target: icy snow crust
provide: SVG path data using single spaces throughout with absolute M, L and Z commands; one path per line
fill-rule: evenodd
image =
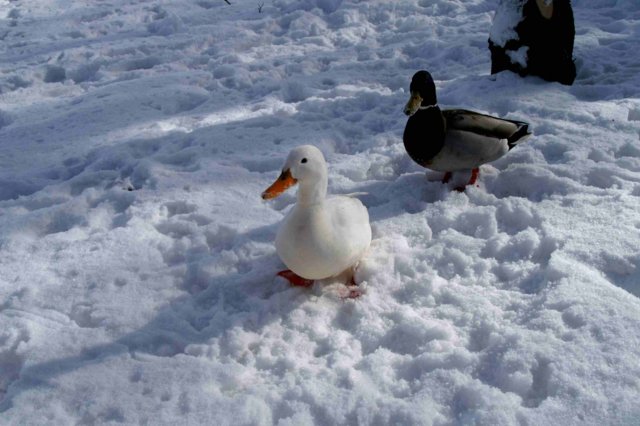
M 1 3 L 0 90 L 0 423 L 9 425 L 124 424 L 317 425 L 344 424 L 383 425 L 637 424 L 640 414 L 640 29 L 640 4 L 635 0 L 574 0 L 578 78 L 572 88 L 505 73 L 490 78 L 487 40 L 497 0 L 411 0 L 403 1 L 277 0 L 265 3 L 260 14 L 257 2 L 127 0 L 95 1 L 18 0 Z M 317 144 L 328 158 L 331 193 L 362 192 L 372 219 L 374 242 L 357 275 L 366 294 L 356 300 L 342 300 L 340 283 L 326 283 L 307 289 L 291 288 L 273 276 L 281 267 L 273 245 L 277 225 L 294 201 L 295 190 L 267 203 L 259 195 L 276 177 L 290 148 L 305 143 Z M 480 186 L 457 194 L 410 161 L 400 140 L 406 120 L 402 113 L 412 73 L 425 67 L 436 77 L 441 106 L 465 108 L 531 122 L 535 135 L 504 158 L 481 168 Z

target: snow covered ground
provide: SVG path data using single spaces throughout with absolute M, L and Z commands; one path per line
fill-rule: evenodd
M 0 407 L 0 425 L 49 424 L 385 425 L 640 424 L 640 3 L 636 0 L 574 0 L 578 78 L 572 87 L 506 74 L 491 77 L 487 38 L 497 0 L 270 0 L 266 2 L 209 0 L 1 0 L 0 5 Z M 318 284 L 311 289 L 290 288 L 273 274 L 282 268 L 273 245 L 277 225 L 295 199 L 294 190 L 271 202 L 262 201 L 259 194 L 275 179 L 290 148 L 305 143 L 317 144 L 327 156 L 332 193 L 364 192 L 375 240 L 357 276 L 366 294 L 355 300 L 342 300 L 340 283 Z M 412 73 L 423 68 L 433 72 L 443 107 L 462 107 L 530 122 L 535 135 L 501 160 L 481 168 L 480 185 L 458 194 L 411 162 L 400 140 L 406 119 L 402 113 Z

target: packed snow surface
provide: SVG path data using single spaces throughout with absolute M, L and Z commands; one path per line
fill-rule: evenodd
M 266 2 L 209 0 L 2 0 L 0 10 L 0 423 L 12 425 L 123 424 L 290 425 L 389 425 L 636 424 L 640 423 L 640 3 L 636 0 L 575 0 L 577 81 L 570 87 L 506 73 L 491 77 L 487 39 L 498 0 L 275 0 Z M 330 193 L 359 193 L 371 216 L 374 242 L 356 274 L 364 295 L 345 300 L 343 283 L 319 282 L 312 289 L 292 288 L 274 275 L 282 266 L 273 248 L 277 226 L 295 200 L 295 188 L 267 203 L 259 195 L 276 178 L 290 148 L 311 142 L 323 151 L 329 164 Z M 412 74 L 427 68 L 435 77 L 441 107 L 461 107 L 530 123 L 535 135 L 498 161 L 482 167 L 478 186 L 459 194 L 450 188 L 469 176 L 458 172 L 449 187 L 408 159 L 401 140 L 406 118 L 402 113 Z

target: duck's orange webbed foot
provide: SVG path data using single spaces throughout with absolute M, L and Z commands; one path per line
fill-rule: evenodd
M 452 176 L 452 172 L 445 172 L 445 173 L 441 181 L 444 184 L 448 183 L 450 180 Z
M 479 168 L 473 168 L 472 171 L 471 176 L 466 186 L 475 184 L 479 176 Z
M 356 283 L 353 276 L 352 276 L 346 286 L 347 290 L 347 292 L 341 297 L 344 299 L 354 299 L 358 298 L 364 294 L 362 290 L 360 290 L 360 289 Z
M 473 170 L 472 168 L 471 176 L 468 182 L 464 186 L 460 186 L 455 188 L 454 189 L 459 192 L 464 192 L 466 187 L 467 186 L 475 184 L 478 178 L 479 174 L 479 168 L 474 168 Z
M 358 298 L 364 294 L 362 290 L 361 290 L 356 286 L 347 286 L 347 291 L 345 295 L 344 294 L 343 299 L 354 299 Z
M 289 269 L 281 271 L 275 274 L 286 279 L 292 286 L 296 286 L 309 288 L 314 285 L 314 280 L 304 279 L 306 278 L 301 277 L 290 270 Z

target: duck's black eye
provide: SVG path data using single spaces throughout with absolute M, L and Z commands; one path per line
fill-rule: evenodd
M 301 161 L 302 164 L 307 163 L 308 159 L 307 161 L 307 158 L 303 158 Z

